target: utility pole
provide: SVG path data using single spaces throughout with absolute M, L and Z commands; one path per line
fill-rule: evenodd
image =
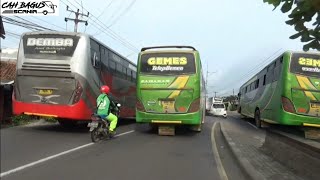
M 73 11 L 74 10 L 69 10 L 69 9 L 68 5 L 66 10 L 70 12 L 75 13 L 75 19 L 67 18 L 65 18 L 66 23 L 69 19 L 70 20 L 75 22 L 74 31 L 75 32 L 77 32 L 77 27 L 79 22 L 83 22 L 82 23 L 84 22 L 87 27 L 88 23 L 89 22 L 82 20 L 79 19 L 79 15 L 88 17 L 89 15 L 89 11 L 87 14 L 79 13 L 79 9 L 77 9 L 77 12 Z
M 206 72 L 207 70 L 206 75 L 206 80 L 205 84 L 206 88 L 206 95 L 205 95 L 207 99 L 207 95 L 208 93 L 207 94 L 208 85 L 207 87 L 208 81 L 208 77 L 209 73 L 217 73 L 215 72 L 209 72 L 208 69 L 208 61 L 207 64 L 207 68 Z

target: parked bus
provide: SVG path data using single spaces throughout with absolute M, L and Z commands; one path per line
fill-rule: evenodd
M 238 112 L 245 116 L 254 118 L 257 127 L 261 127 L 261 121 L 272 123 L 287 125 L 310 126 L 320 127 L 320 53 L 315 53 L 295 52 L 287 51 L 274 60 L 244 84 L 241 86 L 239 94 L 240 102 Z
M 136 117 L 136 122 L 140 123 L 163 124 L 171 124 L 175 125 L 180 124 L 190 124 L 194 130 L 201 131 L 201 125 L 204 121 L 205 113 L 205 89 L 201 61 L 199 53 L 194 47 L 186 46 L 160 46 L 158 47 L 149 47 L 143 48 L 139 54 L 137 75 L 137 94 Z
M 54 117 L 58 118 L 61 124 L 73 124 L 77 121 L 82 120 L 89 120 L 96 106 L 96 99 L 100 92 L 99 90 L 101 85 L 108 85 L 111 89 L 111 99 L 122 104 L 120 117 L 123 118 L 135 117 L 136 81 L 136 65 L 96 39 L 86 34 L 69 32 L 42 32 L 32 32 L 23 34 L 20 42 L 17 63 L 17 69 L 13 99 L 13 110 L 14 114 L 25 114 L 29 115 Z

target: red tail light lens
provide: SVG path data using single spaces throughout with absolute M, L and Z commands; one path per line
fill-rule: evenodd
M 200 107 L 200 98 L 199 98 L 195 100 L 191 103 L 191 104 L 188 111 L 190 113 L 199 111 Z
M 138 99 L 136 103 L 136 109 L 139 111 L 145 112 L 145 109 L 141 101 Z
M 77 84 L 75 91 L 75 94 L 73 100 L 73 104 L 79 102 L 81 96 L 83 91 L 83 89 L 80 83 L 78 81 Z
M 282 102 L 282 106 L 284 110 L 291 113 L 295 113 L 295 109 L 293 104 L 290 99 L 286 98 L 287 97 L 283 97 L 281 98 Z

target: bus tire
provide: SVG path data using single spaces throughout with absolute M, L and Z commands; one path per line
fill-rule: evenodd
M 255 117 L 254 115 L 255 121 L 255 123 L 257 128 L 261 128 L 261 121 L 260 112 L 258 108 L 255 112 Z
M 190 129 L 195 132 L 201 132 L 202 130 L 202 124 L 198 124 L 200 125 L 195 125 L 191 126 L 191 128 Z

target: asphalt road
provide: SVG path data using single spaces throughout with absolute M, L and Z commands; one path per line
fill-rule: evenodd
M 194 133 L 183 127 L 177 129 L 176 136 L 159 136 L 146 125 L 142 125 L 138 126 L 133 123 L 120 125 L 117 131 L 118 137 L 113 139 L 94 144 L 91 142 L 88 130 L 85 126 L 72 129 L 65 129 L 56 124 L 51 125 L 28 127 L 19 127 L 4 129 L 1 130 L 1 172 L 4 176 L 0 179 L 16 180 L 21 179 L 43 180 L 72 179 L 109 179 L 114 180 L 137 179 L 141 180 L 146 179 L 158 180 L 169 179 L 177 179 L 190 180 L 199 179 L 203 180 L 210 179 L 220 179 L 221 168 L 217 162 L 219 158 L 230 180 L 231 179 L 244 179 L 239 168 L 230 154 L 218 132 L 215 145 L 219 150 L 218 157 L 213 148 L 213 142 L 211 138 L 213 122 L 223 120 L 223 118 L 213 117 L 207 117 L 203 129 L 202 133 Z M 80 149 L 73 149 L 80 147 Z

